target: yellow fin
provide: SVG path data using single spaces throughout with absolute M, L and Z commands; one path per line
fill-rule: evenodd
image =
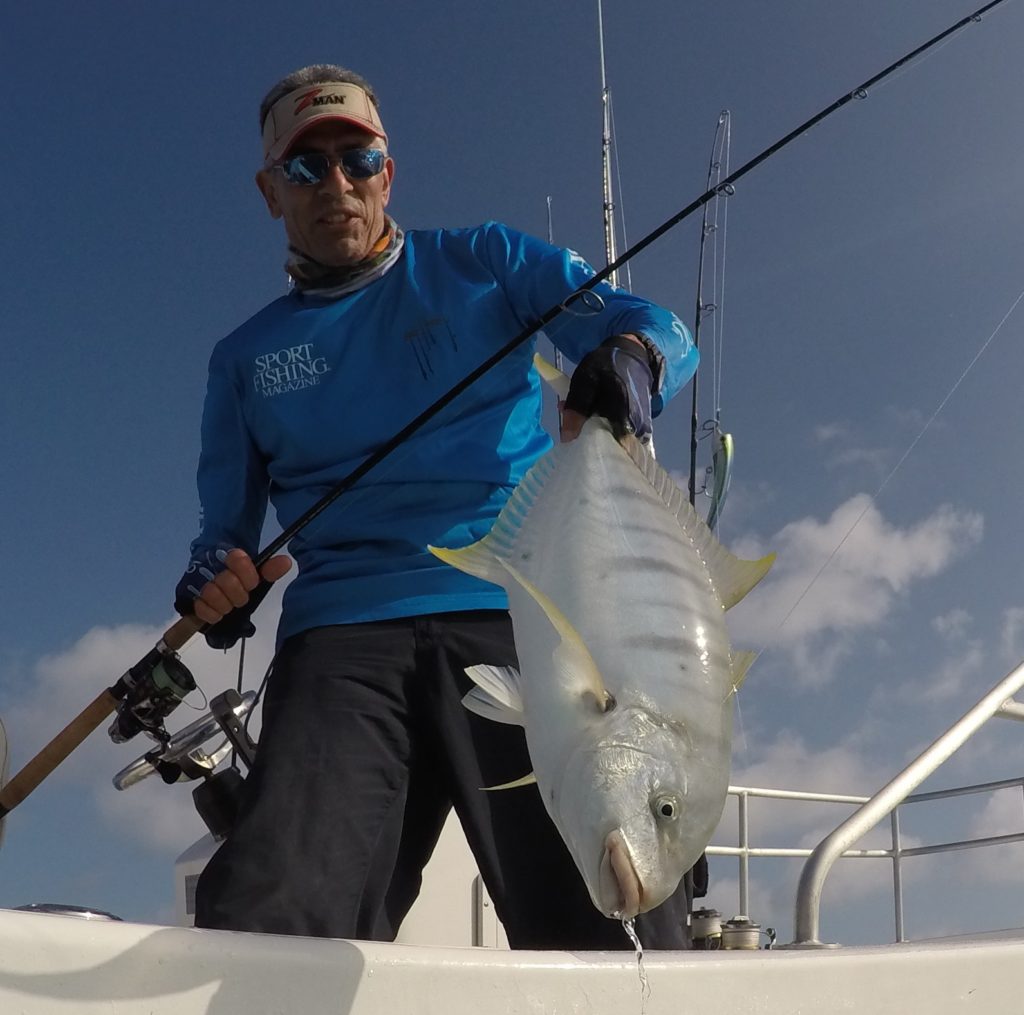
M 732 652 L 731 659 L 731 671 L 733 679 L 731 693 L 737 692 L 744 684 L 750 668 L 760 653 L 753 651 Z
M 480 787 L 483 792 L 493 792 L 522 787 L 536 783 L 536 778 L 532 772 L 516 780 L 495 786 L 487 787 Z
M 439 559 L 459 570 L 495 584 L 504 585 L 503 579 L 507 577 L 506 572 L 487 544 L 489 540 L 485 537 L 479 541 L 461 549 L 451 549 L 428 546 L 429 552 Z
M 535 353 L 533 359 L 534 366 L 542 378 L 553 390 L 562 401 L 567 397 L 571 378 L 538 353 Z
M 687 497 L 639 441 L 632 439 L 618 442 L 650 484 L 655 494 L 675 516 L 683 531 L 703 560 L 724 609 L 728 610 L 743 598 L 765 575 L 775 560 L 775 553 L 769 554 L 757 560 L 743 560 L 734 556 L 720 544 L 708 526 L 689 503 Z
M 598 711 L 605 712 L 614 704 L 614 698 L 608 691 L 598 668 L 585 644 L 570 622 L 550 599 L 503 559 L 496 558 L 512 578 L 537 602 L 562 640 L 554 655 L 554 660 L 559 667 L 569 671 L 582 680 L 582 693 L 593 698 Z

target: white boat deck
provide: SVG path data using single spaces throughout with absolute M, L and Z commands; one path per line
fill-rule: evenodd
M 429 879 L 398 944 L 355 942 L 151 926 L 0 909 L 0 1015 L 294 1015 L 561 1015 L 593 1015 L 713 1013 L 717 1015 L 960 1015 L 1024 1015 L 1024 995 L 1019 980 L 1024 961 L 1024 929 L 885 945 L 647 953 L 642 981 L 634 953 L 509 952 L 460 836 L 446 837 L 433 858 L 442 876 Z M 895 931 L 903 936 L 899 870 L 902 857 L 1021 841 L 1021 833 L 906 848 L 893 812 L 915 799 L 909 793 L 990 718 L 1024 719 L 1024 706 L 1011 697 L 1024 683 L 1022 663 L 872 798 L 842 798 L 860 807 L 814 849 L 758 849 L 749 843 L 745 804 L 748 796 L 837 800 L 830 795 L 734 786 L 739 802 L 739 845 L 709 850 L 739 858 L 741 906 L 746 896 L 746 862 L 751 856 L 807 856 L 796 904 L 796 942 L 816 941 L 821 887 L 831 863 L 843 855 L 879 856 L 894 864 Z M 178 863 L 179 921 L 189 922 L 189 887 L 213 844 L 200 841 Z M 849 848 L 886 814 L 893 814 L 893 844 L 882 851 Z M 1020 785 L 1015 779 L 918 795 L 919 801 Z
M 705 1012 L 721 1015 L 811 1015 L 816 1012 L 861 1015 L 947 1015 L 954 1013 L 1010 1014 L 1024 1011 L 1019 975 L 1024 947 L 1024 931 L 935 942 L 820 950 L 727 951 L 647 954 L 645 964 L 650 996 L 643 995 L 635 957 L 630 953 L 511 952 L 485 948 L 445 948 L 279 937 L 96 921 L 0 910 L 0 1011 L 7 1015 L 251 1015 L 255 1013 L 365 1015 L 570 1015 L 621 1015 L 631 1012 L 659 1015 Z

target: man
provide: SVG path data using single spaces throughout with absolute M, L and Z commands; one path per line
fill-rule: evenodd
M 419 888 L 421 873 L 453 804 L 513 948 L 629 948 L 621 927 L 596 911 L 534 788 L 480 793 L 530 770 L 522 730 L 481 720 L 462 707 L 468 664 L 516 664 L 504 591 L 439 563 L 425 547 L 466 545 L 485 535 L 516 484 L 551 443 L 539 425 L 540 392 L 528 344 L 512 353 L 409 439 L 351 492 L 304 529 L 289 545 L 299 573 L 286 591 L 256 764 L 247 778 L 236 825 L 199 880 L 196 904 L 198 926 L 381 940 L 393 939 Z M 289 75 L 270 91 L 260 110 L 265 162 L 255 178 L 272 217 L 283 219 L 294 287 L 217 345 L 211 358 L 198 477 L 204 523 L 175 604 L 210 625 L 209 642 L 222 647 L 251 632 L 252 593 L 287 573 L 290 559 L 276 556 L 257 574 L 253 562 L 269 494 L 282 525 L 289 525 L 373 451 L 517 333 L 593 275 L 580 257 L 493 223 L 474 229 L 404 232 L 385 214 L 395 173 L 375 95 L 366 80 L 337 66 L 317 65 Z M 684 326 L 670 313 L 605 284 L 598 300 L 569 309 L 551 329 L 551 337 L 578 366 L 566 406 L 564 436 L 571 438 L 594 410 L 645 437 L 652 413 L 693 374 L 697 359 Z M 686 900 L 680 896 L 638 923 L 647 947 L 684 947 Z

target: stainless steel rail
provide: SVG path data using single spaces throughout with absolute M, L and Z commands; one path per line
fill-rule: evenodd
M 834 862 L 841 857 L 891 859 L 893 871 L 895 940 L 904 941 L 902 878 L 902 858 L 1024 841 L 1024 832 L 903 848 L 899 823 L 899 809 L 902 805 L 1017 787 L 1024 793 L 1024 777 L 911 795 L 912 791 L 945 762 L 993 716 L 1024 721 L 1024 704 L 1015 701 L 1012 696 L 1024 686 L 1024 665 L 1023 661 L 899 774 L 872 797 L 737 786 L 729 786 L 729 794 L 738 798 L 738 846 L 710 845 L 707 850 L 708 855 L 737 856 L 739 863 L 739 911 L 748 914 L 750 857 L 806 857 L 797 892 L 793 947 L 828 947 L 819 940 L 819 914 L 823 884 Z M 750 845 L 748 801 L 752 797 L 860 805 L 857 810 L 813 849 L 755 847 Z M 854 844 L 889 814 L 891 821 L 892 846 L 888 849 L 852 849 Z
M 821 894 L 825 879 L 836 859 L 909 796 L 922 781 L 933 773 L 991 718 L 1001 713 L 1016 719 L 1019 705 L 1012 697 L 1024 684 L 1024 663 L 1021 663 L 983 697 L 900 773 L 826 837 L 812 852 L 802 872 L 797 893 L 793 945 L 806 947 L 821 946 L 819 938 L 819 918 Z

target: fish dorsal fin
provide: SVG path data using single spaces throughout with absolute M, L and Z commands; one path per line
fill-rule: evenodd
M 531 597 L 541 608 L 560 637 L 560 642 L 553 655 L 553 661 L 558 669 L 572 676 L 566 682 L 566 686 L 576 686 L 584 696 L 593 698 L 598 711 L 605 712 L 615 699 L 608 691 L 598 668 L 584 642 L 571 623 L 550 599 L 506 561 L 499 558 L 502 566 L 508 573 Z
M 743 560 L 733 555 L 720 544 L 707 525 L 690 504 L 686 496 L 667 473 L 654 459 L 639 441 L 631 439 L 619 443 L 648 481 L 654 492 L 674 515 L 706 566 L 723 607 L 727 611 L 743 598 L 766 574 L 776 557 L 773 553 L 754 561 Z
M 740 651 L 731 653 L 732 693 L 736 692 L 744 685 L 749 669 L 760 653 L 753 651 Z
M 462 698 L 465 707 L 475 714 L 487 719 L 511 725 L 523 725 L 523 709 L 518 670 L 512 667 L 502 667 L 480 664 L 466 668 L 465 672 L 477 685 Z
M 485 792 L 493 792 L 522 787 L 535 784 L 537 780 L 533 772 L 531 772 L 526 775 L 518 779 L 499 785 L 488 787 L 480 787 Z
M 570 377 L 538 353 L 535 353 L 533 359 L 534 366 L 544 382 L 548 384 L 560 399 L 565 400 L 568 394 L 570 382 Z

